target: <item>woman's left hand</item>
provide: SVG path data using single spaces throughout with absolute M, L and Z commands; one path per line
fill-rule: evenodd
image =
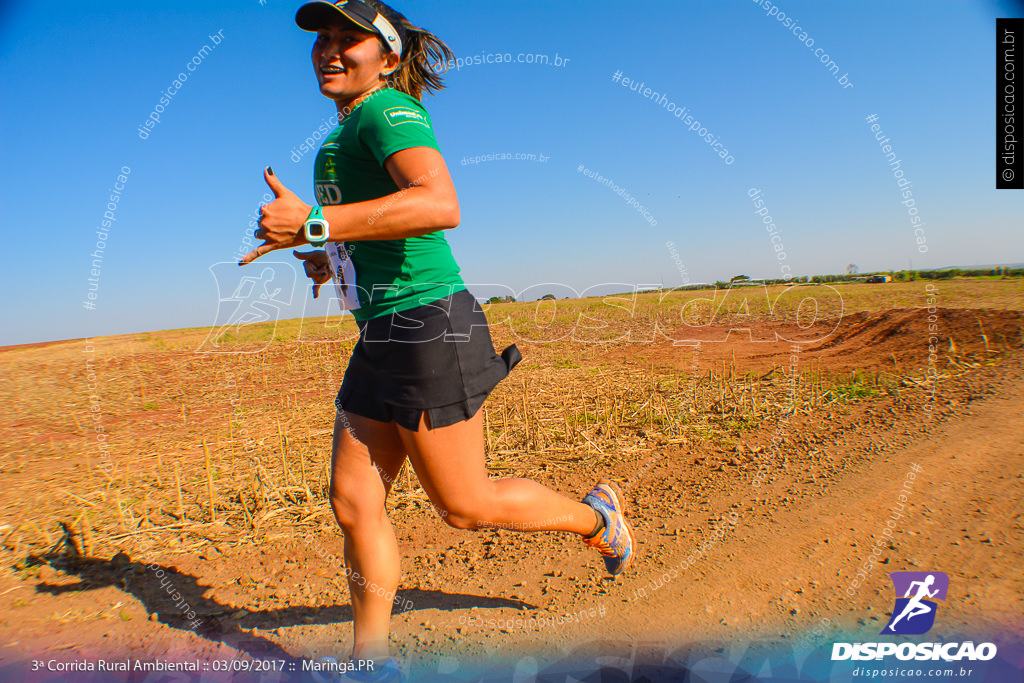
M 245 265 L 272 251 L 300 246 L 308 243 L 304 235 L 303 226 L 312 208 L 301 200 L 281 183 L 274 174 L 269 166 L 264 172 L 265 180 L 275 195 L 275 200 L 261 208 L 259 227 L 254 233 L 255 238 L 265 240 L 262 244 L 242 258 L 239 265 Z

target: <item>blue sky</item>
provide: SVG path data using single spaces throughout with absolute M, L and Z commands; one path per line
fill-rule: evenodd
M 938 267 L 1024 261 L 1024 193 L 994 190 L 994 28 L 996 16 L 1020 16 L 1019 2 L 782 1 L 778 9 L 800 24 L 814 42 L 811 49 L 755 0 L 659 1 L 629 6 L 604 0 L 418 3 L 396 0 L 394 6 L 445 40 L 458 56 L 546 54 L 561 67 L 505 62 L 467 66 L 448 74 L 448 89 L 424 99 L 461 199 L 462 225 L 447 235 L 467 283 L 501 285 L 516 292 L 546 282 L 581 291 L 605 282 L 680 285 L 684 277 L 665 242 L 671 242 L 690 282 L 712 281 L 743 273 L 759 279 L 779 277 L 782 263 L 796 276 L 843 272 L 850 261 L 867 270 Z M 292 23 L 299 1 L 225 2 L 0 3 L 0 202 L 5 217 L 1 345 L 213 324 L 218 314 L 217 262 L 232 262 L 266 191 L 261 168 L 270 163 L 284 183 L 312 204 L 312 153 L 293 163 L 292 152 L 333 112 L 333 103 L 319 95 L 309 59 L 312 38 Z M 874 114 L 896 153 L 923 222 L 927 253 L 921 253 L 892 171 L 865 117 Z M 734 157 L 730 164 L 663 106 L 611 79 L 616 71 L 659 92 L 697 118 Z M 85 310 L 97 233 L 121 167 L 130 168 L 105 245 L 94 310 Z M 168 86 L 206 44 L 212 47 L 172 98 L 146 140 L 137 133 Z M 297 287 L 281 316 L 323 315 L 330 304 Z M 786 260 L 781 262 L 747 192 L 759 188 L 784 244 Z M 578 171 L 580 165 L 611 179 L 643 204 L 651 221 L 611 189 Z M 547 161 L 496 160 L 463 166 L 464 157 L 516 153 L 544 155 Z M 844 88 L 813 53 L 820 46 L 854 86 Z M 286 251 L 268 260 L 298 263 Z

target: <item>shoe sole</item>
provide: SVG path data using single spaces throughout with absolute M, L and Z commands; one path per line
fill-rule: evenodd
M 624 496 L 619 487 L 615 482 L 609 479 L 601 479 L 597 485 L 606 485 L 612 492 L 617 508 L 620 512 L 622 524 L 629 539 L 630 543 L 630 553 L 627 559 L 613 576 L 623 573 L 633 562 L 636 550 L 635 536 L 626 518 L 626 511 L 627 509 Z

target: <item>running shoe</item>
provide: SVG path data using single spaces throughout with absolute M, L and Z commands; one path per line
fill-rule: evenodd
M 583 498 L 582 502 L 596 510 L 604 519 L 604 528 L 592 538 L 583 540 L 586 545 L 596 548 L 603 556 L 608 572 L 613 576 L 622 573 L 633 561 L 633 534 L 625 518 L 625 504 L 623 495 L 617 484 L 608 479 L 601 478 L 589 494 Z

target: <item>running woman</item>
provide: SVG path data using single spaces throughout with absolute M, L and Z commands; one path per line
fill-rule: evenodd
M 318 207 L 306 205 L 266 168 L 263 176 L 277 198 L 263 207 L 256 237 L 264 242 L 240 261 L 242 266 L 273 251 L 309 244 L 305 223 L 321 216 L 328 224 L 326 250 L 298 253 L 317 297 L 319 287 L 334 278 L 343 307 L 352 313 L 361 332 L 337 395 L 331 468 L 330 503 L 342 531 L 354 623 L 353 659 L 385 659 L 388 655 L 390 614 L 401 575 L 397 540 L 385 509 L 385 500 L 406 457 L 443 520 L 457 529 L 503 528 L 576 533 L 603 555 L 608 572 L 619 575 L 633 560 L 633 535 L 624 517 L 624 498 L 615 483 L 602 478 L 579 503 L 527 478 L 488 478 L 481 405 L 522 356 L 514 344 L 496 354 L 485 315 L 466 288 L 443 232 L 460 224 L 458 198 L 420 95 L 444 87 L 437 71 L 454 56 L 444 43 L 378 0 L 308 2 L 297 11 L 296 22 L 301 29 L 316 33 L 311 60 L 321 93 L 336 102 L 340 123 L 326 138 L 315 161 L 314 182 Z

